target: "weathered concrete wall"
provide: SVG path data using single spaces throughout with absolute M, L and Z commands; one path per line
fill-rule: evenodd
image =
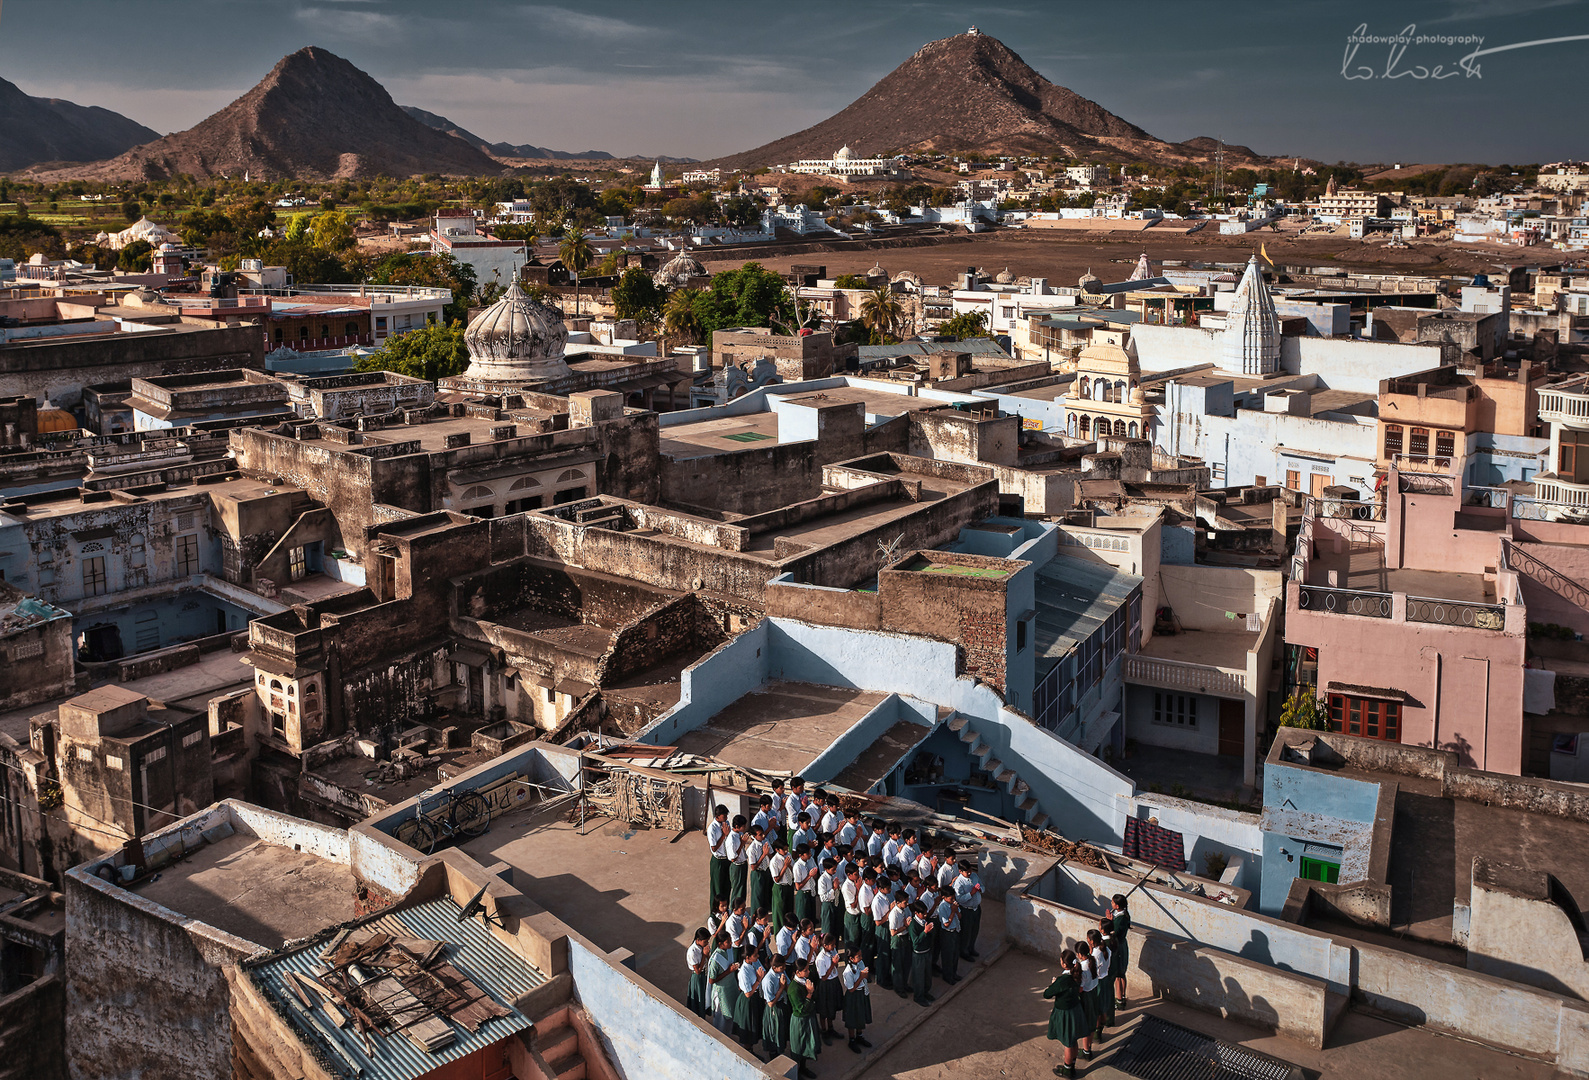
M 80 403 L 83 385 L 121 379 L 234 368 L 260 369 L 263 365 L 263 339 L 254 325 L 242 326 L 109 334 L 66 341 L 41 340 L 8 344 L 0 348 L 0 396 L 26 395 L 72 409 Z
M 69 950 L 67 960 L 67 1005 L 72 1027 L 67 1047 L 72 1080 L 189 1080 L 230 1075 L 231 1035 L 224 965 L 256 950 L 254 946 L 186 919 L 171 920 L 158 914 L 158 906 L 85 873 L 75 872 L 65 878 L 68 939 L 81 944 Z
M 1573 997 L 1589 998 L 1589 971 L 1572 918 L 1578 915 L 1564 889 L 1553 883 L 1549 875 L 1476 857 L 1472 869 L 1467 957 L 1467 968 Z
M 0 1080 L 65 1080 L 67 1073 L 65 1041 L 66 1021 L 66 983 L 63 974 L 49 974 L 0 999 L 0 1074 Z
M 1144 982 L 1166 998 L 1234 1020 L 1265 1028 L 1316 1048 L 1322 1047 L 1327 1033 L 1326 985 L 1322 981 L 1157 932 L 1134 928 L 1129 932 L 1130 956 L 1127 976 L 1139 990 Z M 1097 926 L 1098 916 L 1043 899 L 1029 885 L 1012 891 L 1006 898 L 1006 925 L 1011 937 L 1022 948 L 1053 960 Z

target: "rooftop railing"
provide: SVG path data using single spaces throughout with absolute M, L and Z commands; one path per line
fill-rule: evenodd
M 1390 619 L 1393 613 L 1393 594 L 1380 592 L 1303 584 L 1299 588 L 1298 606 L 1303 610 L 1332 614 L 1349 615 L 1367 618 Z
M 1495 630 L 1503 630 L 1505 626 L 1505 605 L 1409 596 L 1407 600 L 1406 621 Z

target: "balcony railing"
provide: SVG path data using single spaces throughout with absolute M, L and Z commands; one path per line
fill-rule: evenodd
M 1563 423 L 1575 426 L 1589 424 L 1589 384 L 1581 383 L 1571 389 L 1560 388 L 1540 389 L 1539 396 L 1538 416 L 1541 421 Z
M 1434 598 L 1416 597 L 1408 595 L 1406 621 L 1493 630 L 1505 630 L 1505 605 L 1467 602 Z
M 1470 485 L 1465 488 L 1464 505 L 1468 506 L 1501 509 L 1508 509 L 1511 504 L 1512 493 L 1509 489 L 1502 487 Z
M 1520 519 L 1550 521 L 1565 520 L 1577 522 L 1589 515 L 1589 505 L 1562 502 L 1546 499 L 1523 496 L 1514 496 L 1511 503 L 1511 517 Z
M 1399 472 L 1399 491 L 1403 493 L 1445 495 L 1453 494 L 1455 481 L 1452 476 L 1439 473 L 1411 472 Z
M 1186 690 L 1226 697 L 1239 697 L 1246 693 L 1246 676 L 1210 666 L 1166 659 L 1149 657 L 1138 654 L 1126 656 L 1123 675 L 1127 683 Z
M 1375 500 L 1369 501 L 1334 498 L 1311 498 L 1316 516 L 1323 518 L 1338 518 L 1361 521 L 1384 521 L 1386 516 L 1385 503 Z
M 1393 610 L 1393 594 L 1380 592 L 1309 585 L 1300 585 L 1298 605 L 1301 609 L 1321 613 L 1351 615 L 1368 618 L 1391 619 Z
M 1534 477 L 1536 493 L 1540 502 L 1555 503 L 1567 508 L 1582 510 L 1589 509 L 1589 483 L 1579 483 L 1561 478 L 1553 474 L 1539 474 Z

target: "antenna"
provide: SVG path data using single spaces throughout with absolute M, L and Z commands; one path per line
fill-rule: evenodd
M 1223 198 L 1224 168 L 1225 153 L 1223 141 L 1219 138 L 1214 158 L 1215 167 L 1214 194 L 1216 198 Z
M 484 921 L 500 928 L 505 928 L 505 922 L 501 916 L 485 910 L 484 897 L 490 883 L 482 886 L 463 907 L 457 916 L 457 920 L 460 924 L 466 922 L 476 915 L 481 915 Z

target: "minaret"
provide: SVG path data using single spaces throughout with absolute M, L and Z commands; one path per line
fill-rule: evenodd
M 1222 366 L 1225 370 L 1251 375 L 1266 375 L 1279 370 L 1280 352 L 1280 326 L 1274 303 L 1257 265 L 1256 256 L 1252 256 L 1235 293 L 1223 333 Z

